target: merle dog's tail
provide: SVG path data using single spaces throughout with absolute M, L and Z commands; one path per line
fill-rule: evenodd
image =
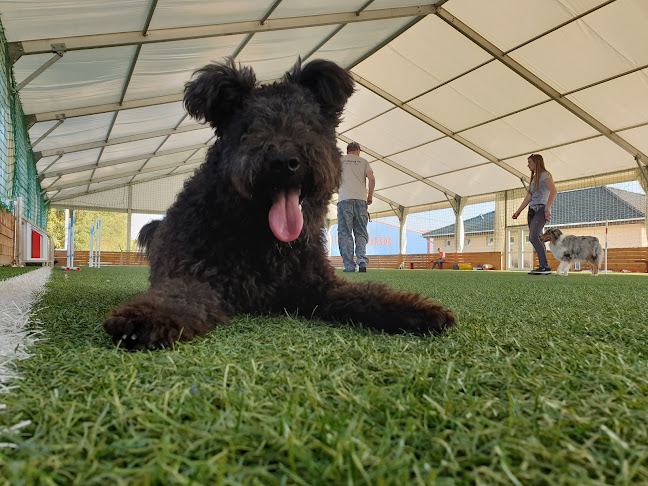
M 138 244 L 141 251 L 147 253 L 147 256 L 156 231 L 158 227 L 162 220 L 155 220 L 148 223 L 142 227 L 139 233 L 138 238 Z

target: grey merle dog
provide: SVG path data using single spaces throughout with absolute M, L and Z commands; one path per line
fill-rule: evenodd
M 421 335 L 442 332 L 456 325 L 453 313 L 420 294 L 395 291 L 380 283 L 349 281 L 337 276 L 326 255 L 323 231 L 329 201 L 338 188 L 341 177 L 340 152 L 336 145 L 335 130 L 346 102 L 355 89 L 350 74 L 330 61 L 316 60 L 302 66 L 301 61 L 277 83 L 258 86 L 253 70 L 228 61 L 206 65 L 185 88 L 184 105 L 191 116 L 210 123 L 218 137 L 200 168 L 190 178 L 163 220 L 150 223 L 141 230 L 139 240 L 150 260 L 150 288 L 146 293 L 114 310 L 103 325 L 115 344 L 133 351 L 171 347 L 178 340 L 189 340 L 240 314 L 272 315 L 287 312 L 342 323 L 356 323 L 388 333 L 410 332 Z
M 579 262 L 585 262 L 592 268 L 592 275 L 597 276 L 602 262 L 604 258 L 604 253 L 598 238 L 591 236 L 581 236 L 564 234 L 557 228 L 552 228 L 545 231 L 541 238 L 542 242 L 549 242 L 549 247 L 554 257 L 561 261 L 556 273 L 557 276 L 568 276 L 569 270 L 572 264 Z

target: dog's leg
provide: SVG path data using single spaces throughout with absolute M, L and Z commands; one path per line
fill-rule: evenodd
M 599 265 L 597 261 L 593 259 L 588 259 L 587 262 L 591 268 L 592 270 L 592 276 L 598 276 L 599 272 Z
M 390 333 L 410 332 L 415 334 L 422 335 L 433 333 L 441 333 L 457 324 L 452 312 L 435 303 L 430 299 L 417 294 L 396 291 L 384 285 L 375 283 L 360 283 L 343 281 L 338 283 L 327 292 L 315 312 L 320 317 L 337 321 L 359 323 L 372 328 Z
M 562 276 L 566 276 L 568 275 L 568 271 L 570 264 L 569 262 L 561 261 L 557 270 L 556 275 Z
M 230 317 L 223 312 L 218 293 L 212 289 L 209 284 L 190 279 L 169 279 L 154 285 L 144 294 L 112 311 L 112 314 L 102 325 L 111 337 L 114 343 L 131 350 L 143 350 L 170 347 L 178 340 L 187 341 L 204 334 L 211 329 L 212 324 L 225 323 Z

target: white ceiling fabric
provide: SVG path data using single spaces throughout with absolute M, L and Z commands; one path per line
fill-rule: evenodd
M 15 61 L 13 65 L 16 82 L 30 81 L 20 88 L 20 97 L 30 125 L 29 134 L 36 154 L 41 186 L 54 207 L 102 208 L 125 212 L 130 197 L 133 211 L 163 213 L 203 158 L 215 133 L 187 116 L 181 103 L 184 86 L 196 69 L 229 55 L 254 68 L 260 83 L 280 78 L 300 56 L 305 60 L 327 58 L 350 70 L 357 83 L 338 130 L 338 145 L 342 151 L 350 140 L 359 142 L 377 177 L 376 196 L 370 210 L 375 214 L 430 205 L 456 197 L 488 196 L 503 190 L 521 188 L 528 178 L 526 157 L 540 151 L 557 182 L 638 168 L 636 158 L 647 164 L 648 139 L 648 2 L 641 0 L 439 0 L 432 4 L 413 0 L 374 0 L 363 10 L 367 0 L 198 0 L 145 2 L 138 0 L 92 1 L 4 0 L 0 5 L 3 26 Z M 29 81 L 29 77 L 54 57 L 52 42 L 63 56 Z M 330 205 L 330 218 L 335 218 L 335 204 Z

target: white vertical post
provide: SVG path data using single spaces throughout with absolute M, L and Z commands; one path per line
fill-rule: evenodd
M 404 208 L 400 206 L 398 213 L 397 213 L 400 225 L 399 232 L 399 255 L 407 255 L 407 221 L 408 215 Z
M 126 247 L 130 259 L 131 245 L 131 232 L 132 210 L 132 185 L 128 185 L 128 198 L 127 221 L 127 243 Z
M 71 269 L 74 265 L 74 235 L 75 229 L 76 211 L 73 211 L 72 216 L 71 224 L 70 239 L 69 248 L 70 246 L 70 260 L 68 264 L 68 265 Z
M 455 199 L 456 203 L 453 207 L 453 210 L 455 214 L 455 240 L 456 253 L 462 253 L 464 245 L 465 230 L 463 218 L 463 213 L 466 206 L 467 199 L 461 198 L 457 196 Z
M 68 212 L 67 222 L 66 241 L 65 245 L 66 249 L 66 267 L 71 267 L 71 252 L 70 237 L 72 229 L 71 227 L 72 225 L 72 218 L 69 217 L 69 213 Z M 68 211 L 70 210 L 65 210 Z
M 67 253 L 68 248 L 69 238 L 69 230 L 70 218 L 69 209 L 65 209 L 65 221 L 64 228 L 65 232 L 64 239 L 64 248 L 63 248 Z
M 90 229 L 90 238 L 89 259 L 89 267 L 92 268 L 93 266 L 94 246 L 94 222 L 93 222 Z
M 100 215 L 98 220 L 97 227 L 98 238 L 97 245 L 97 267 L 100 268 L 101 266 L 101 215 Z
M 608 272 L 608 226 L 608 221 L 606 218 L 605 229 L 605 274 L 609 273 Z

